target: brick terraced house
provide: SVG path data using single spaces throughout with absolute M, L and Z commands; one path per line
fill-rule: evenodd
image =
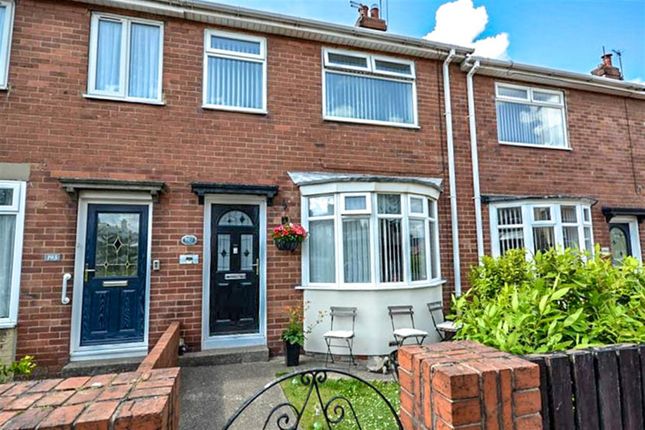
M 231 349 L 279 353 L 287 306 L 306 304 L 306 325 L 331 306 L 357 306 L 355 354 L 386 355 L 391 334 L 387 305 L 414 304 L 417 327 L 433 331 L 426 302 L 443 301 L 467 288 L 467 272 L 484 253 L 498 255 L 511 248 L 524 247 L 531 251 L 560 245 L 589 250 L 596 242 L 619 258 L 628 253 L 640 258 L 645 239 L 645 86 L 603 76 L 584 75 L 474 57 L 470 49 L 389 34 L 374 11 L 364 11 L 355 28 L 191 0 L 0 0 L 0 319 L 3 361 L 31 353 L 44 371 L 56 372 L 69 363 L 144 356 L 172 319 L 180 321 L 187 348 L 207 354 Z M 285 218 L 302 223 L 311 234 L 295 253 L 276 250 L 269 232 Z M 306 344 L 307 351 L 323 352 L 327 321 L 315 327 Z

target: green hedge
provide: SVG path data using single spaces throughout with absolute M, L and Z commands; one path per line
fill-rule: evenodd
M 484 257 L 481 266 L 473 268 L 470 278 L 471 288 L 461 297 L 453 300 L 453 319 L 462 326 L 456 338 L 473 340 L 514 354 L 541 353 L 615 343 L 645 343 L 645 274 L 642 266 L 635 258 L 626 258 L 621 266 L 613 267 L 610 259 L 602 256 L 597 247 L 594 258 L 571 250 L 553 250 L 535 255 L 533 260 L 527 261 L 524 250 L 509 251 L 501 258 Z

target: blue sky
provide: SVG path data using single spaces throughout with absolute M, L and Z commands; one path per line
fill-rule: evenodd
M 416 37 L 424 37 L 431 33 L 430 38 L 460 44 L 472 44 L 482 55 L 578 72 L 587 73 L 599 63 L 603 44 L 608 50 L 619 49 L 623 51 L 624 74 L 627 80 L 645 81 L 645 0 L 399 0 L 389 0 L 389 32 Z M 215 0 L 217 2 L 348 25 L 353 25 L 357 14 L 349 5 L 349 0 Z M 364 1 L 368 5 L 379 0 Z

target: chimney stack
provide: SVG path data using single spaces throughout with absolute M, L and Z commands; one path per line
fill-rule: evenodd
M 619 68 L 613 66 L 612 61 L 612 53 L 606 53 L 601 56 L 602 62 L 598 67 L 591 71 L 592 75 L 613 79 L 622 80 L 623 78 L 622 74 Z
M 380 18 L 380 13 L 378 5 L 374 4 L 370 9 L 367 5 L 362 4 L 358 7 L 359 15 L 358 19 L 355 25 L 358 27 L 372 29 L 372 30 L 387 31 L 387 25 L 385 21 Z

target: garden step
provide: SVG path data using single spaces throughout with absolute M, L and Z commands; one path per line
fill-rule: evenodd
M 102 374 L 127 372 L 136 370 L 144 357 L 134 357 L 130 358 L 123 358 L 96 360 L 71 362 L 64 366 L 61 372 L 63 377 L 84 376 Z
M 179 363 L 180 367 L 206 366 L 215 365 L 240 363 L 269 361 L 269 349 L 265 346 L 254 346 L 252 347 L 229 348 L 188 353 L 179 357 Z

